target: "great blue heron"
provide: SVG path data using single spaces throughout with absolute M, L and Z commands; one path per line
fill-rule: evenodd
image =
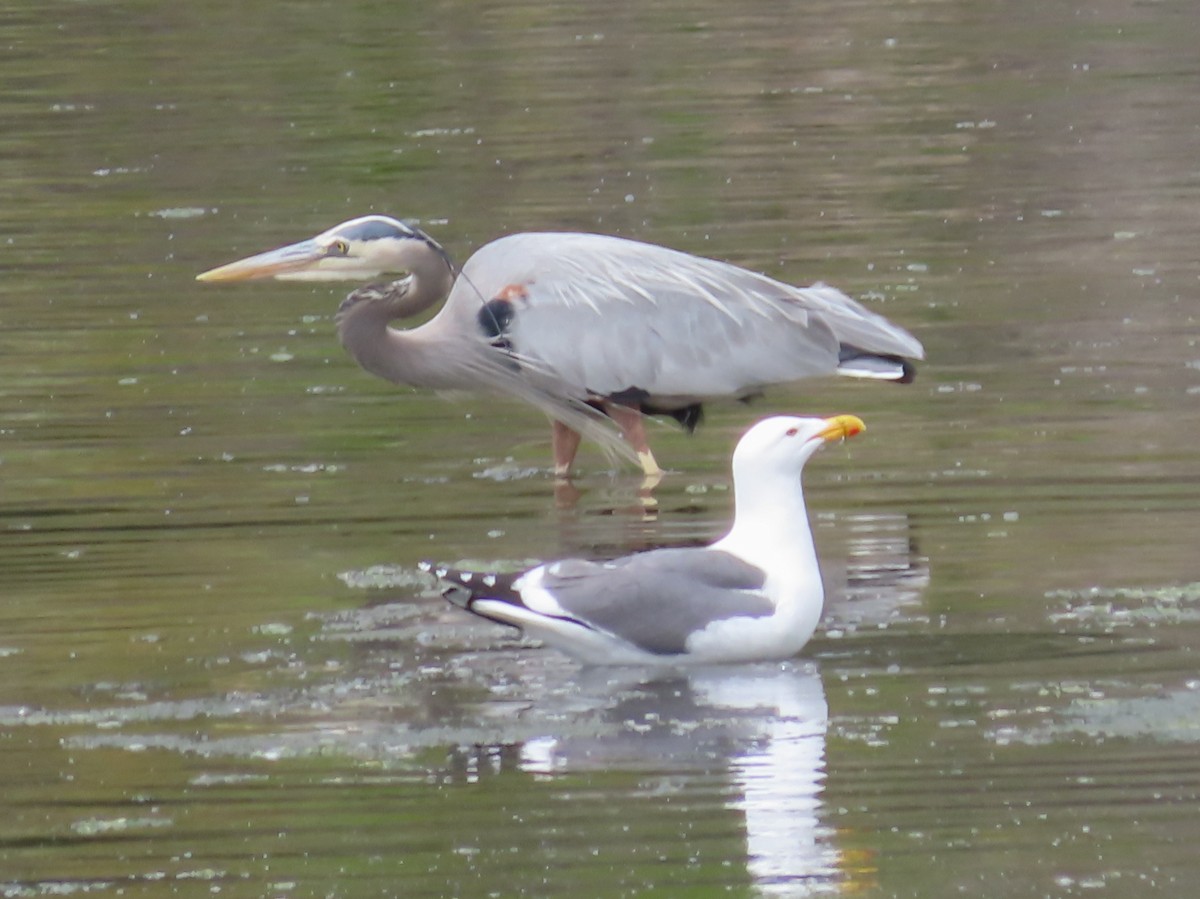
M 315 281 L 368 280 L 391 274 L 400 278 L 355 289 L 341 304 L 335 320 L 342 345 L 365 370 L 393 382 L 427 388 L 488 388 L 518 396 L 543 410 L 551 418 L 555 472 L 568 474 L 583 432 L 609 450 L 635 456 L 648 477 L 661 473 L 647 442 L 642 414 L 669 414 L 690 431 L 700 421 L 704 400 L 722 397 L 749 399 L 768 386 L 827 373 L 908 383 L 915 372 L 908 359 L 923 359 L 923 347 L 912 335 L 826 284 L 797 288 L 732 265 L 641 242 L 589 233 L 517 233 L 484 245 L 458 271 L 443 248 L 420 229 L 385 216 L 369 215 L 339 224 L 316 237 L 215 268 L 198 276 L 203 282 L 266 278 Z M 444 298 L 443 308 L 425 324 L 405 331 L 388 326 L 390 321 L 416 315 Z M 615 422 L 628 446 L 606 426 L 601 412 Z
M 741 438 L 733 456 L 735 519 L 729 534 L 707 547 L 659 549 L 602 563 L 574 559 L 547 563 L 513 576 L 421 566 L 447 583 L 444 598 L 482 617 L 519 628 L 584 661 L 596 664 L 661 664 L 739 662 L 785 658 L 796 654 L 812 636 L 823 609 L 824 591 L 799 475 L 807 460 L 826 442 L 852 436 L 865 429 L 861 420 L 850 414 L 826 419 L 775 417 L 760 421 Z

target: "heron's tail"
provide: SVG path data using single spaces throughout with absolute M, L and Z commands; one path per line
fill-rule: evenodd
M 842 344 L 839 350 L 839 361 L 836 374 L 848 377 L 889 381 L 906 384 L 912 382 L 916 375 L 916 368 L 910 361 L 899 356 L 871 353 L 848 344 Z

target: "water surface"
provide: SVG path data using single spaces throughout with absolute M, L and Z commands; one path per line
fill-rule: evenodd
M 241 8 L 128 2 L 11 4 L 0 16 L 0 252 L 0 887 L 4 895 L 832 895 L 1177 895 L 1196 879 L 1199 598 L 1194 535 L 1200 530 L 1198 290 L 1196 10 L 1188 4 L 866 3 L 851 4 L 310 3 Z M 371 210 L 417 219 L 462 260 L 483 241 L 514 230 L 577 228 L 622 234 L 732 261 L 790 281 L 834 283 L 917 333 L 930 357 L 909 389 L 822 382 L 774 392 L 752 408 L 715 408 L 694 439 L 658 427 L 654 446 L 672 470 L 647 510 L 635 475 L 586 447 L 574 503 L 554 492 L 544 420 L 520 406 L 399 390 L 357 371 L 332 334 L 338 289 L 273 283 L 219 289 L 194 282 L 196 272 Z M 595 557 L 713 539 L 729 519 L 728 451 L 753 418 L 777 411 L 856 412 L 870 431 L 808 467 L 808 493 L 832 595 L 822 631 L 801 657 L 788 663 L 682 673 L 592 671 L 446 607 L 415 571 L 420 558 L 509 565 L 571 553 Z

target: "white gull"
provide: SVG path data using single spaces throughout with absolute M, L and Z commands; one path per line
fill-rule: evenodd
M 801 472 L 808 459 L 823 445 L 864 431 L 862 420 L 849 414 L 829 418 L 772 417 L 757 423 L 741 438 L 733 455 L 735 518 L 729 533 L 708 547 L 659 549 L 602 562 L 572 559 L 550 562 L 519 573 L 499 574 L 455 570 L 421 563 L 444 582 L 444 598 L 483 618 L 516 627 L 588 664 L 681 665 L 785 659 L 798 653 L 814 633 L 823 608 L 824 591 L 801 485 Z

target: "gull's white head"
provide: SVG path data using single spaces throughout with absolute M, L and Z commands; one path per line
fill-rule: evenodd
M 840 415 L 828 418 L 811 418 L 780 416 L 765 419 L 752 426 L 740 440 L 733 455 L 734 478 L 753 472 L 755 479 L 774 474 L 797 476 L 810 456 L 827 443 L 855 436 L 866 429 L 862 420 L 852 415 Z

